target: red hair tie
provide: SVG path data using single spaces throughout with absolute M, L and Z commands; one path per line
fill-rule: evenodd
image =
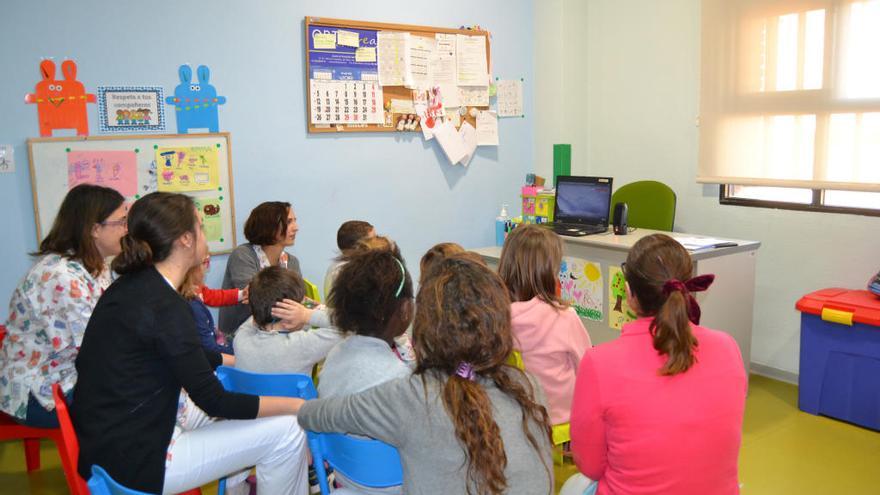
M 664 297 L 668 297 L 672 292 L 679 291 L 686 298 L 688 307 L 687 308 L 688 318 L 693 324 L 698 325 L 701 317 L 701 310 L 695 298 L 692 294 L 694 292 L 701 292 L 706 290 L 710 287 L 714 280 L 715 274 L 704 274 L 690 279 L 684 282 L 677 279 L 671 279 L 665 282 L 662 289 Z

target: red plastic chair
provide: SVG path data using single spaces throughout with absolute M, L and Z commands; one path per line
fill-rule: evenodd
M 79 450 L 78 441 L 69 413 L 65 397 L 61 388 L 58 384 L 53 384 L 53 395 L 61 433 L 61 440 L 59 444 L 59 452 L 71 495 L 90 495 L 86 481 L 81 478 L 77 470 Z M 201 488 L 195 488 L 179 495 L 201 495 Z
M 77 466 L 79 451 L 78 442 L 68 410 L 65 396 L 59 384 L 54 384 L 52 388 L 55 407 L 61 434 L 58 443 L 58 449 L 69 490 L 72 495 L 89 495 L 89 491 L 85 481 L 80 476 L 77 470 Z
M 0 441 L 22 439 L 24 444 L 27 471 L 30 472 L 40 469 L 40 439 L 51 439 L 57 443 L 59 442 L 61 435 L 60 429 L 54 428 L 40 428 L 25 426 L 18 423 L 10 416 L 4 413 L 0 412 Z M 7 333 L 5 325 L 0 325 L 0 348 Z

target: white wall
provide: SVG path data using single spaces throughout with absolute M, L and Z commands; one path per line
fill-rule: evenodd
M 799 363 L 799 315 L 793 307 L 799 296 L 819 288 L 836 286 L 862 288 L 869 276 L 880 268 L 877 243 L 880 238 L 880 217 L 801 212 L 719 205 L 717 186 L 705 186 L 695 183 L 698 152 L 698 129 L 695 124 L 699 108 L 700 0 L 561 0 L 558 4 L 565 26 L 581 26 L 578 36 L 556 34 L 565 40 L 562 52 L 555 58 L 580 67 L 575 76 L 586 76 L 586 121 L 580 121 L 582 108 L 565 103 L 577 100 L 584 88 L 565 83 L 561 94 L 551 96 L 565 111 L 565 123 L 583 122 L 578 128 L 565 130 L 573 146 L 573 173 L 585 175 L 611 175 L 617 185 L 643 179 L 655 179 L 669 184 L 679 196 L 675 230 L 762 241 L 759 253 L 752 348 L 752 362 L 796 374 Z M 535 151 L 538 158 L 545 152 L 540 129 L 558 117 L 541 111 L 555 106 L 544 102 L 538 90 Z M 543 24 L 552 18 L 550 14 L 536 17 L 536 33 L 553 31 L 554 26 Z M 552 69 L 537 52 L 535 68 L 538 77 Z M 536 47 L 542 42 L 536 34 Z M 556 72 L 566 78 L 564 70 Z

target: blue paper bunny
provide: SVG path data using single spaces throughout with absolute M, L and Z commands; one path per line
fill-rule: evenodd
M 178 133 L 189 133 L 189 129 L 199 129 L 206 128 L 215 133 L 219 131 L 218 112 L 218 105 L 226 104 L 226 97 L 218 96 L 215 87 L 209 84 L 210 71 L 208 66 L 202 65 L 197 68 L 198 84 L 192 84 L 192 68 L 188 65 L 181 65 L 179 69 L 180 83 L 175 89 L 174 96 L 166 97 L 166 103 L 174 105 L 176 112 Z

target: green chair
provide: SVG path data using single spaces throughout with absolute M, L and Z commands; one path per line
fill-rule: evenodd
M 613 223 L 614 206 L 621 201 L 628 204 L 628 215 L 627 222 L 629 227 L 633 227 L 665 231 L 672 231 L 674 223 L 676 203 L 676 195 L 670 187 L 660 182 L 654 181 L 638 181 L 623 186 L 613 193 L 611 201 L 611 215 Z

